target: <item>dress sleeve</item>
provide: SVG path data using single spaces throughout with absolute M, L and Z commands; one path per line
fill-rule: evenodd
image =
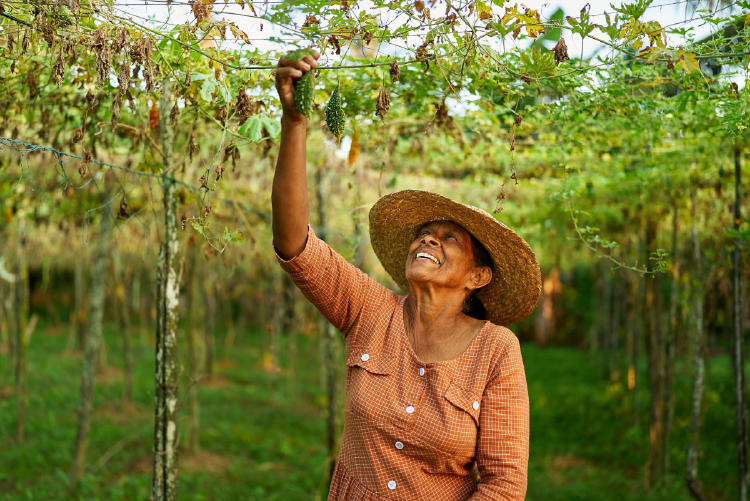
M 350 333 L 364 312 L 370 311 L 377 312 L 386 302 L 395 298 L 395 294 L 350 263 L 327 244 L 316 236 L 312 228 L 308 227 L 307 241 L 301 253 L 290 259 L 283 258 L 275 248 L 276 256 L 282 268 L 286 271 L 308 300 L 337 328 L 346 335 Z
M 518 339 L 512 334 L 500 361 L 495 376 L 487 386 L 483 395 L 477 453 L 477 460 L 480 476 L 476 491 L 470 499 L 476 501 L 494 500 L 513 501 L 523 501 L 526 495 L 529 448 L 529 400 L 524 368 Z

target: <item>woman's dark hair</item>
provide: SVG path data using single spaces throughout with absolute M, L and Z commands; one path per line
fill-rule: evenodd
M 463 312 L 467 315 L 482 320 L 486 320 L 486 310 L 480 299 L 476 297 L 481 288 L 472 291 L 467 297 L 464 303 Z M 472 235 L 470 234 L 475 266 L 485 266 L 490 268 L 494 272 L 494 266 L 490 255 L 483 245 Z

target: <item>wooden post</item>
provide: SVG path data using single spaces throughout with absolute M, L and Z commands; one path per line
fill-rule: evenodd
M 675 197 L 672 201 L 672 277 L 670 291 L 670 299 L 669 320 L 664 341 L 665 345 L 664 350 L 665 359 L 664 366 L 664 400 L 662 458 L 662 480 L 665 480 L 669 472 L 670 463 L 669 442 L 674 412 L 674 396 L 672 392 L 672 380 L 674 360 L 674 346 L 677 334 L 680 297 L 679 281 L 680 273 L 680 256 L 678 242 L 678 229 L 679 213 L 677 200 Z
M 91 271 L 90 302 L 90 311 L 88 329 L 85 337 L 84 358 L 81 376 L 80 393 L 80 400 L 77 415 L 77 424 L 73 458 L 69 479 L 71 487 L 75 487 L 83 476 L 89 437 L 94 385 L 93 379 L 98 357 L 100 353 L 100 345 L 102 333 L 102 322 L 105 305 L 105 295 L 107 271 L 107 260 L 110 247 L 110 231 L 112 224 L 112 216 L 110 207 L 105 207 L 102 214 L 96 257 Z M 106 200 L 106 195 L 101 198 Z
M 321 323 L 324 335 L 323 339 L 324 347 L 323 351 L 325 374 L 325 384 L 328 404 L 326 417 L 327 427 L 326 440 L 329 465 L 329 485 L 332 477 L 336 461 L 336 417 L 337 401 L 335 363 L 335 353 L 336 329 L 321 314 Z M 316 169 L 316 189 L 318 212 L 319 235 L 324 242 L 327 238 L 326 199 L 323 184 L 324 180 L 322 168 Z
M 29 287 L 28 266 L 24 248 L 26 236 L 22 225 L 17 236 L 17 267 L 15 286 L 16 312 L 15 370 L 17 405 L 16 439 L 19 444 L 24 442 L 25 417 L 27 404 L 26 399 L 26 379 L 28 339 L 27 328 L 29 313 Z
M 695 315 L 695 326 L 693 334 L 693 342 L 695 351 L 694 358 L 695 365 L 693 387 L 691 428 L 690 430 L 691 440 L 688 450 L 687 467 L 687 485 L 691 494 L 696 501 L 705 501 L 698 484 L 697 477 L 699 448 L 700 442 L 701 410 L 704 387 L 704 354 L 703 283 L 700 247 L 697 230 L 696 215 L 696 195 L 694 190 L 691 194 L 691 205 L 692 227 L 691 231 L 693 258 L 693 274 L 691 282 L 691 295 L 693 300 Z
M 741 268 L 741 240 L 738 236 L 734 241 L 732 255 L 733 312 L 733 361 L 735 381 L 736 413 L 736 425 L 738 456 L 738 473 L 739 501 L 747 500 L 747 445 L 745 404 L 744 351 L 742 331 Z M 741 150 L 735 146 L 734 154 L 735 176 L 735 193 L 733 221 L 733 229 L 738 232 L 741 219 Z
M 177 328 L 179 297 L 179 286 L 176 266 L 179 243 L 177 236 L 176 201 L 174 181 L 165 177 L 162 184 L 164 219 L 164 237 L 160 252 L 157 285 L 157 332 L 155 388 L 156 392 L 154 462 L 154 469 L 152 485 L 152 496 L 154 501 L 174 501 L 177 496 L 177 391 L 178 387 Z M 160 131 L 163 155 L 163 176 L 172 176 L 172 170 L 169 164 L 172 152 L 172 134 L 167 121 L 171 107 L 170 82 L 166 76 L 161 82 L 160 115 Z
M 644 309 L 647 328 L 647 346 L 650 401 L 649 438 L 649 452 L 646 467 L 645 485 L 648 490 L 661 480 L 663 463 L 661 455 L 663 451 L 664 375 L 664 350 L 663 335 L 660 322 L 660 297 L 659 278 L 653 275 L 645 278 L 646 282 L 646 291 Z M 657 224 L 653 215 L 647 220 L 645 237 L 647 257 L 656 249 Z M 654 271 L 650 264 L 649 270 Z

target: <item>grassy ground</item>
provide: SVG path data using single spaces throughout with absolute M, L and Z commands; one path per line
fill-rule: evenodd
M 229 348 L 217 341 L 216 377 L 200 384 L 201 452 L 180 455 L 179 499 L 187 500 L 308 500 L 325 498 L 325 398 L 321 385 L 318 340 L 299 335 L 293 368 L 280 374 L 269 371 L 264 336 L 257 331 L 238 334 Z M 14 441 L 16 400 L 9 385 L 13 383 L 6 353 L 0 355 L 0 500 L 32 499 L 145 500 L 150 495 L 153 388 L 153 355 L 148 336 L 136 335 L 135 402 L 123 407 L 120 343 L 115 331 L 104 332 L 108 347 L 107 368 L 97 378 L 87 473 L 77 494 L 70 494 L 67 476 L 73 448 L 81 355 L 64 351 L 68 335 L 60 329 L 37 329 L 29 351 L 28 412 L 25 443 L 19 447 Z M 690 366 L 678 366 L 674 431 L 671 443 L 671 473 L 666 484 L 646 494 L 643 488 L 643 468 L 647 452 L 648 394 L 640 393 L 640 427 L 631 426 L 634 420 L 632 392 L 606 382 L 589 354 L 568 348 L 522 345 L 532 409 L 528 500 L 690 500 L 683 482 L 689 423 Z M 699 475 L 713 500 L 736 498 L 733 435 L 734 431 L 730 368 L 727 358 L 713 358 L 708 368 L 705 418 Z M 182 410 L 181 430 L 185 430 L 186 410 Z

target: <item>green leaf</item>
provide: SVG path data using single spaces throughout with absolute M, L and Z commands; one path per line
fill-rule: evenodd
M 203 83 L 201 87 L 200 95 L 201 99 L 207 102 L 211 102 L 213 93 L 216 89 L 216 80 L 212 78 L 206 78 Z
M 253 115 L 248 118 L 241 126 L 238 131 L 239 134 L 245 136 L 252 142 L 259 142 L 262 138 L 262 123 L 260 117 L 257 115 Z
M 281 125 L 279 119 L 274 119 L 267 115 L 262 115 L 261 120 L 263 126 L 269 135 L 272 140 L 276 140 L 279 136 L 281 131 Z

